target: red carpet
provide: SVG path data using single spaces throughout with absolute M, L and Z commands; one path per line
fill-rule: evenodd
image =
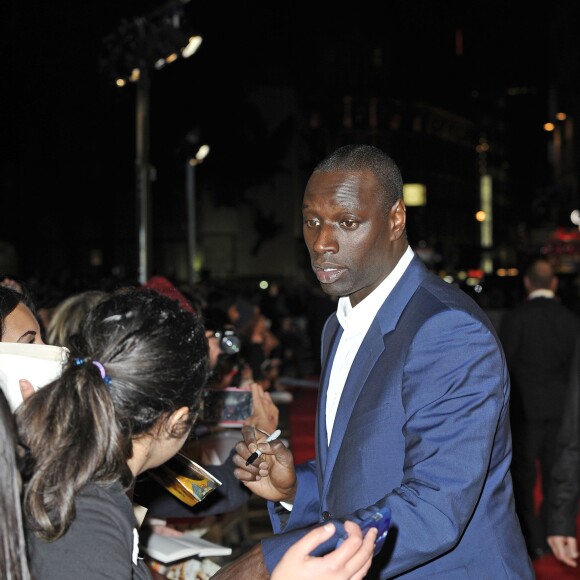
M 318 391 L 314 389 L 303 388 L 293 390 L 293 400 L 291 404 L 289 417 L 290 429 L 290 443 L 294 456 L 295 463 L 300 463 L 313 458 L 315 453 L 314 436 L 315 413 Z M 580 568 L 571 568 L 560 562 L 550 555 L 533 562 L 537 580 L 580 580 Z M 539 505 L 541 494 L 540 481 L 538 480 L 536 486 L 536 499 Z M 577 529 L 580 529 L 580 518 L 579 516 Z
M 571 568 L 555 559 L 553 556 L 547 556 L 534 562 L 534 569 L 536 573 L 536 580 L 576 580 L 580 579 L 580 570 L 577 568 Z
M 313 388 L 298 388 L 293 390 L 293 400 L 290 406 L 289 420 L 290 434 L 290 446 L 292 450 L 295 464 L 299 464 L 314 458 L 315 454 L 315 443 L 314 439 L 316 408 L 318 394 L 318 390 Z

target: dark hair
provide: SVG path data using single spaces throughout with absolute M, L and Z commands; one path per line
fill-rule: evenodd
M 26 580 L 30 578 L 26 555 L 26 549 L 21 508 L 21 498 L 20 481 L 17 464 L 16 429 L 13 416 L 7 400 L 2 390 L 0 389 L 0 534 L 0 578 L 7 580 Z
M 387 212 L 403 195 L 403 180 L 399 169 L 395 162 L 383 151 L 371 145 L 352 144 L 340 147 L 315 166 L 314 172 L 357 171 L 369 171 L 373 173 L 379 187 L 379 194 Z
M 201 319 L 180 307 L 177 302 L 153 290 L 139 289 L 115 293 L 95 306 L 86 316 L 79 331 L 70 341 L 70 355 L 60 378 L 40 390 L 18 409 L 17 418 L 23 443 L 29 448 L 33 462 L 33 473 L 26 487 L 24 498 L 24 510 L 28 525 L 40 539 L 53 540 L 65 533 L 75 516 L 74 497 L 89 481 L 106 486 L 118 480 L 128 489 L 134 478 L 126 462 L 132 457 L 132 439 L 152 432 L 154 427 L 162 426 L 174 437 L 181 437 L 188 432 L 196 418 L 201 392 L 206 382 L 208 370 L 208 346 Z M 189 423 L 169 432 L 167 420 L 172 413 L 183 406 L 190 408 Z M 91 362 L 96 361 L 103 366 L 110 383 L 102 378 L 99 367 Z
M 550 289 L 554 276 L 553 268 L 549 260 L 542 258 L 536 258 L 527 268 L 525 274 L 534 288 L 539 289 Z
M 19 292 L 11 287 L 0 285 L 0 342 L 5 331 L 5 320 L 7 316 L 13 312 L 20 303 L 22 303 L 27 306 L 33 315 L 37 317 L 35 306 L 29 291 L 23 289 L 23 292 Z

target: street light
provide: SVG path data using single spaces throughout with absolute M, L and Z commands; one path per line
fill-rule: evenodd
M 149 161 L 150 146 L 149 141 L 149 99 L 151 71 L 160 69 L 178 59 L 180 54 L 184 59 L 192 56 L 198 49 L 202 41 L 200 36 L 187 31 L 188 26 L 183 17 L 183 7 L 191 0 L 172 0 L 155 10 L 130 22 L 123 20 L 117 32 L 107 37 L 102 41 L 109 55 L 101 61 L 101 66 L 105 66 L 110 70 L 117 86 L 123 87 L 132 81 L 136 86 L 136 155 L 135 164 L 139 257 L 139 281 L 142 285 L 149 279 L 151 268 L 151 169 Z
M 196 281 L 195 265 L 196 251 L 196 205 L 195 200 L 196 196 L 195 187 L 195 167 L 199 164 L 206 158 L 210 151 L 209 145 L 205 144 L 200 146 L 194 156 L 188 159 L 186 163 L 186 192 L 187 212 L 188 234 L 188 280 L 191 289 L 195 285 Z

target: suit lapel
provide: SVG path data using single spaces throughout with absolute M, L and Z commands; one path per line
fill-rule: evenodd
M 384 337 L 395 329 L 402 312 L 428 273 L 420 259 L 415 256 L 406 271 L 383 304 L 374 319 L 356 355 L 347 378 L 337 411 L 330 444 L 327 449 L 326 424 L 325 417 L 326 395 L 330 370 L 339 340 L 339 335 L 335 340 L 323 374 L 322 390 L 317 417 L 317 436 L 319 467 L 323 476 L 323 498 L 326 493 L 351 414 L 358 398 L 375 363 L 384 350 Z M 343 329 L 338 324 L 341 335 Z
M 382 334 L 378 331 L 378 326 L 373 322 L 366 335 L 356 356 L 346 381 L 340 400 L 333 428 L 332 435 L 324 466 L 324 494 L 326 493 L 332 471 L 344 438 L 348 423 L 356 402 L 371 371 L 376 361 L 384 350 L 384 343 Z

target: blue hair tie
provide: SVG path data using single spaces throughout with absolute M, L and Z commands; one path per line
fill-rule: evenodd
M 111 383 L 111 376 L 107 375 L 106 370 L 103 364 L 98 361 L 77 357 L 74 361 L 75 366 L 81 366 L 88 360 L 94 365 L 98 368 L 101 377 L 105 384 L 110 385 Z

